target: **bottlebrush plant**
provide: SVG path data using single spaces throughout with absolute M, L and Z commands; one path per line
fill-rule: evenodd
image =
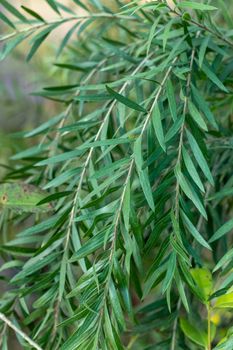
M 1 226 L 2 235 L 0 250 L 3 263 L 0 272 L 7 289 L 0 298 L 0 340 L 2 349 L 9 349 L 9 341 L 12 328 L 23 349 L 98 350 L 138 350 L 233 349 L 232 311 L 233 303 L 233 268 L 232 227 L 233 161 L 232 114 L 233 58 L 232 1 L 173 1 L 73 0 L 69 6 L 54 0 L 47 0 L 48 5 L 54 10 L 54 20 L 48 20 L 39 14 L 37 0 L 31 8 L 24 6 L 18 9 L 11 0 L 0 0 L 2 11 L 0 15 L 5 33 L 0 36 L 1 47 L 0 58 L 4 59 L 18 46 L 26 42 L 30 44 L 26 58 L 29 62 L 50 34 L 65 23 L 71 25 L 64 32 L 55 53 L 48 51 L 52 71 L 57 82 L 33 93 L 55 102 L 59 111 L 59 115 L 46 115 L 44 123 L 22 133 L 29 146 L 12 156 L 9 171 L 0 184 Z

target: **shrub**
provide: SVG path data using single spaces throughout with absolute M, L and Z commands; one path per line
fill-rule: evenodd
M 3 60 L 17 46 L 26 40 L 30 45 L 27 56 L 29 62 L 52 31 L 66 23 L 71 24 L 51 60 L 55 63 L 54 84 L 34 93 L 59 104 L 60 114 L 46 116 L 46 122 L 22 134 L 25 139 L 33 139 L 27 149 L 21 149 L 11 160 L 12 169 L 7 173 L 0 188 L 2 211 L 1 227 L 4 234 L 0 251 L 4 262 L 0 270 L 8 288 L 0 302 L 1 333 L 2 346 L 7 350 L 9 327 L 14 329 L 22 348 L 74 350 L 103 349 L 107 350 L 126 349 L 233 349 L 233 340 L 231 328 L 232 316 L 229 311 L 233 306 L 232 239 L 229 234 L 233 227 L 232 212 L 233 157 L 232 148 L 232 83 L 233 79 L 231 18 L 226 3 L 219 2 L 165 1 L 125 1 L 75 0 L 68 8 L 58 1 L 46 0 L 55 13 L 56 19 L 49 21 L 41 17 L 35 4 L 33 9 L 23 6 L 19 10 L 6 0 L 1 0 L 3 10 L 0 17 L 12 30 L 0 37 L 3 44 L 0 56 Z M 10 240 L 9 233 L 15 227 L 25 227 Z M 5 270 L 10 270 L 11 278 L 5 276 Z

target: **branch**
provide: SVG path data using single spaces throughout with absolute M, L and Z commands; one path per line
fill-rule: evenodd
M 186 89 L 186 94 L 184 100 L 183 114 L 184 118 L 185 118 L 187 112 L 188 100 L 190 91 L 191 77 L 194 60 L 195 53 L 196 49 L 194 48 L 192 51 L 190 62 L 190 67 L 189 65 L 190 70 L 187 78 Z M 183 140 L 184 136 L 185 124 L 185 120 L 184 121 L 181 128 L 180 135 L 178 150 L 178 155 L 176 165 L 180 164 L 182 151 Z M 177 219 L 179 215 L 179 200 L 180 186 L 178 181 L 177 180 L 176 185 L 175 194 L 176 192 L 175 199 L 175 215 Z M 200 32 L 197 32 L 197 37 L 199 36 Z
M 185 18 L 185 21 L 191 23 L 200 28 L 210 33 L 215 36 L 220 40 L 225 42 L 227 44 L 233 47 L 233 42 L 225 38 L 205 25 L 196 21 L 191 18 L 189 19 Z M 166 3 L 167 6 L 170 11 L 177 16 L 179 16 L 181 18 L 183 17 L 183 13 L 179 13 L 174 7 L 174 9 L 172 8 Z
M 186 86 L 186 93 L 184 101 L 183 114 L 184 118 L 186 115 L 187 111 L 188 101 L 190 90 L 191 79 L 192 71 L 194 60 L 195 52 L 195 48 L 194 48 L 191 53 L 190 66 L 189 65 L 190 70 L 188 74 Z M 177 306 L 177 315 L 174 322 L 173 327 L 172 334 L 172 338 L 170 350 L 175 350 L 176 344 L 176 335 L 178 323 L 178 317 L 179 311 L 181 307 L 181 298 L 179 298 Z M 184 135 L 185 123 L 185 119 L 181 128 L 179 144 L 178 149 L 178 155 L 176 165 L 180 163 L 181 159 L 182 149 Z M 179 202 L 180 186 L 178 181 L 178 179 L 176 183 L 175 196 L 175 215 L 178 220 L 179 214 Z M 200 32 L 197 32 L 197 37 L 199 36 Z
M 0 319 L 12 329 L 18 334 L 27 342 L 35 349 L 40 350 L 44 350 L 41 347 L 30 338 L 29 338 L 27 334 L 26 334 L 14 325 L 4 314 L 0 312 Z
M 54 20 L 41 23 L 38 24 L 34 26 L 32 26 L 15 31 L 5 36 L 1 37 L 0 38 L 0 42 L 3 42 L 8 40 L 20 34 L 26 33 L 29 32 L 33 32 L 41 28 L 54 24 L 61 24 L 72 21 L 76 20 L 77 21 L 81 20 L 80 21 L 88 19 L 114 19 L 120 19 L 138 21 L 138 18 L 129 16 L 117 15 L 118 14 L 100 13 L 94 13 L 94 14 L 79 16 L 73 16 L 65 18 L 63 18 L 59 20 Z

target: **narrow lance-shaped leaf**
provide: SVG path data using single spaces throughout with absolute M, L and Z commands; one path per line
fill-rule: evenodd
M 118 93 L 112 89 L 108 86 L 106 86 L 106 88 L 110 95 L 111 95 L 117 100 L 125 105 L 130 108 L 141 112 L 146 112 L 146 110 L 141 106 L 135 102 Z
M 196 184 L 200 189 L 203 192 L 205 192 L 205 190 L 201 180 L 196 169 L 190 156 L 188 152 L 184 146 L 182 148 L 182 154 L 183 158 L 186 168 L 188 171 L 191 177 Z
M 156 136 L 161 147 L 165 152 L 166 150 L 166 148 L 164 136 L 162 124 L 160 110 L 157 102 L 154 107 L 154 109 L 152 113 L 152 121 Z
M 214 186 L 214 180 L 209 168 L 208 164 L 200 148 L 199 147 L 197 142 L 191 133 L 187 130 L 186 131 L 187 135 L 191 149 L 197 162 L 207 179 L 209 180 L 210 184 Z
M 52 0 L 46 0 L 46 1 L 49 5 L 56 13 L 60 15 L 60 13 L 58 7 L 56 3 L 56 1 Z
M 227 89 L 220 80 L 209 66 L 208 67 L 205 61 L 204 61 L 201 68 L 202 70 L 211 81 L 221 90 L 227 93 L 228 93 L 228 91 Z
M 210 239 L 209 242 L 213 242 L 217 240 L 229 232 L 233 229 L 233 219 L 232 219 L 228 221 L 225 224 L 219 228 Z
M 233 249 L 230 249 L 219 261 L 215 267 L 213 271 L 214 272 L 218 270 L 219 269 L 231 259 L 232 259 L 233 255 Z
M 187 180 L 185 178 L 181 171 L 180 166 L 176 166 L 175 171 L 175 175 L 180 186 L 186 195 L 194 204 L 199 211 L 203 216 L 203 217 L 207 219 L 207 215 L 205 209 L 198 196 L 194 191 Z
M 167 289 L 168 289 L 172 282 L 174 275 L 176 267 L 176 253 L 174 252 L 172 252 L 167 264 L 167 270 L 165 278 L 163 282 L 162 289 L 163 294 Z
M 198 231 L 196 228 L 189 219 L 183 211 L 182 212 L 182 217 L 184 221 L 184 222 L 187 227 L 189 231 L 193 236 L 201 245 L 210 250 L 212 250 L 210 246 Z
M 28 21 L 27 18 L 18 11 L 17 8 L 16 8 L 7 1 L 5 0 L 0 0 L 0 4 L 2 4 L 9 12 L 20 20 L 24 22 L 27 22 Z
M 0 14 L 0 19 L 3 21 L 7 24 L 14 29 L 16 29 L 15 25 L 12 23 L 13 22 L 9 20 L 7 16 L 5 16 L 1 11 Z
M 170 80 L 172 79 L 168 79 L 166 86 L 166 91 L 169 104 L 170 111 L 173 119 L 175 121 L 177 118 L 177 109 L 176 104 L 175 93 L 172 81 Z
M 40 21 L 45 22 L 45 21 L 38 13 L 27 7 L 22 5 L 22 6 L 20 7 L 32 16 Z
M 39 48 L 41 44 L 42 44 L 49 34 L 50 33 L 46 33 L 35 41 L 34 41 L 30 51 L 27 57 L 27 61 L 30 61 L 31 59 Z
M 177 4 L 177 6 L 180 8 L 188 8 L 197 10 L 206 11 L 210 11 L 217 10 L 217 8 L 213 6 L 201 3 L 190 1 L 182 1 Z
M 202 67 L 202 64 L 205 56 L 206 50 L 207 49 L 210 38 L 210 36 L 206 36 L 204 40 L 202 42 L 200 46 L 199 55 L 199 66 Z
M 206 131 L 208 130 L 207 126 L 205 122 L 195 105 L 189 100 L 188 105 L 190 114 L 195 122 L 199 125 L 200 128 Z
M 191 88 L 193 95 L 194 98 L 199 108 L 204 114 L 208 120 L 214 128 L 218 129 L 218 126 L 215 120 L 214 116 L 211 111 L 207 102 L 206 102 L 201 94 L 197 88 L 192 84 L 191 83 Z
M 146 169 L 142 169 L 143 162 L 142 155 L 142 138 L 143 137 L 139 136 L 134 145 L 134 153 L 135 161 L 139 178 L 141 186 L 143 190 L 146 199 L 151 209 L 153 210 L 155 209 L 153 197 L 149 180 L 148 175 Z

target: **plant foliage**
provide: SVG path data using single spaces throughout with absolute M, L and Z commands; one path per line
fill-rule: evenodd
M 5 24 L 5 34 L 0 36 L 1 47 L 0 58 L 4 59 L 19 45 L 27 41 L 29 45 L 27 60 L 31 60 L 53 31 L 64 24 L 70 24 L 52 59 L 57 76 L 64 76 L 63 80 L 34 93 L 61 106 L 59 115 L 48 115 L 45 122 L 22 134 L 24 138 L 30 140 L 30 145 L 13 156 L 11 163 L 12 167 L 2 181 L 0 191 L 2 243 L 0 249 L 2 260 L 1 274 L 9 290 L 2 295 L 0 304 L 1 342 L 4 349 L 8 349 L 9 326 L 15 331 L 22 348 L 73 350 L 174 349 L 233 349 L 233 339 L 231 327 L 232 316 L 228 311 L 233 308 L 232 231 L 233 156 L 232 130 L 233 34 L 231 17 L 224 1 L 135 1 L 73 0 L 73 6 L 67 7 L 56 0 L 46 0 L 54 12 L 55 20 L 49 21 L 38 13 L 36 1 L 33 9 L 24 6 L 17 8 L 8 0 L 1 0 L 2 11 L 0 17 Z M 17 232 L 13 238 L 8 234 L 14 225 Z M 31 190 L 27 196 L 23 192 L 24 185 Z M 19 198 L 25 210 L 19 212 Z

